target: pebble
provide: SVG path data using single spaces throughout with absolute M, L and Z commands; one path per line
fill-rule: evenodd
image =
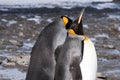
M 7 59 L 8 62 L 14 62 L 15 63 L 18 59 L 18 57 L 14 56 L 8 56 Z
M 103 38 L 108 39 L 109 39 L 109 35 L 105 33 L 101 34 L 98 34 L 94 36 L 99 39 L 105 39 Z
M 25 37 L 24 33 L 22 32 L 21 31 L 18 35 L 21 37 Z
M 14 56 L 9 56 L 5 59 L 7 60 L 4 60 L 2 65 L 6 67 L 15 67 L 16 65 L 24 67 L 28 67 L 30 58 L 30 55 L 16 55 Z
M 8 41 L 14 45 L 19 46 L 23 46 L 23 43 L 19 41 L 15 40 L 10 40 Z
M 13 52 L 17 50 L 14 48 L 7 48 L 7 49 L 9 52 Z
M 115 25 L 111 26 L 107 29 L 110 31 L 112 31 L 112 33 L 115 32 L 119 31 L 119 29 L 118 25 Z
M 103 74 L 99 72 L 97 74 L 97 79 L 95 80 L 106 80 L 107 78 L 108 77 Z
M 6 62 L 8 63 L 3 63 L 2 66 L 7 67 L 15 67 L 16 64 L 13 62 Z
M 112 49 L 116 49 L 114 48 L 116 47 L 110 44 L 106 45 L 103 45 L 104 48 Z
M 20 65 L 18 66 L 28 67 L 30 58 L 31 57 L 27 55 L 25 56 L 20 56 L 17 61 L 16 64 Z

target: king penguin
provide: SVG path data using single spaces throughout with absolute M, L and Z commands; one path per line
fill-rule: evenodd
M 84 34 L 82 22 L 82 18 L 84 11 L 84 9 L 82 9 L 81 13 L 78 19 L 74 21 L 69 30 L 69 33 L 73 34 L 77 34 L 78 35 L 84 36 L 85 39 L 83 40 L 82 45 L 82 59 L 80 63 L 80 65 L 82 76 L 82 80 L 96 80 L 97 66 L 97 57 L 95 47 L 93 43 L 88 36 Z
M 66 39 L 63 45 L 62 45 L 58 47 L 57 48 L 55 52 L 56 59 L 56 63 L 55 76 L 54 80 L 82 80 L 82 75 L 80 65 L 82 58 L 83 54 L 82 56 L 83 50 L 82 50 L 83 48 L 83 44 L 82 44 L 85 37 L 80 35 L 76 34 L 72 28 L 73 27 L 75 28 L 73 29 L 78 29 L 74 27 L 76 27 L 76 25 L 74 25 L 73 21 L 72 24 L 69 25 L 68 34 Z
M 55 74 L 55 79 L 53 80 L 96 80 L 97 64 L 97 58 L 95 49 L 94 45 L 90 39 L 89 38 L 89 37 L 84 34 L 82 22 L 82 18 L 84 11 L 84 9 L 82 9 L 80 16 L 73 22 L 72 23 L 69 28 L 68 31 L 68 35 L 64 44 L 60 46 L 56 49 L 55 54 L 57 54 L 56 59 L 56 63 L 57 61 L 56 65 Z
M 58 46 L 63 44 L 66 38 L 67 34 L 67 29 L 66 31 L 68 25 L 71 24 L 71 21 L 68 20 L 70 19 L 65 16 L 61 16 L 63 17 L 57 19 L 44 28 L 41 32 L 32 50 L 31 55 L 30 62 L 28 70 L 26 77 L 26 80 L 54 80 L 55 67 L 56 61 L 55 63 L 55 58 L 54 54 L 55 50 L 57 47 Z
M 57 48 L 55 54 L 57 54 L 56 64 L 55 75 L 55 79 L 53 80 L 82 80 L 81 71 L 79 64 L 80 64 L 82 57 L 81 59 L 82 52 L 82 48 L 81 50 L 82 45 L 83 44 L 81 44 L 84 39 L 84 36 L 80 36 L 75 34 L 68 33 L 68 35 L 66 39 L 65 43 Z

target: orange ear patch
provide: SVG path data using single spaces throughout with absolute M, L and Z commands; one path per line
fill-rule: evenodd
M 66 26 L 69 21 L 67 17 L 63 16 L 62 18 L 65 26 Z

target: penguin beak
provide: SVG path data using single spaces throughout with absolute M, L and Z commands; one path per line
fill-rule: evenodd
M 78 24 L 81 22 L 85 9 L 84 7 L 81 11 L 80 15 L 78 19 Z
M 65 27 L 67 29 L 69 29 L 71 24 L 72 24 L 72 20 L 66 16 L 61 16 L 62 19 Z

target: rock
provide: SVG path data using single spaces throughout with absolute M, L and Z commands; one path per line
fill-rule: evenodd
M 18 57 L 14 56 L 8 56 L 7 58 L 7 62 L 14 62 L 15 63 L 18 59 Z
M 10 40 L 8 41 L 14 45 L 19 46 L 23 46 L 23 43 L 19 41 L 15 40 Z
M 3 63 L 2 66 L 7 67 L 15 67 L 16 64 L 14 62 L 10 62 L 8 63 Z
M 111 34 L 116 34 L 116 32 L 119 32 L 119 28 L 118 25 L 115 24 L 115 25 L 109 27 L 108 29 L 111 33 L 109 34 L 113 33 Z
M 100 39 L 109 39 L 109 35 L 105 33 L 101 34 L 99 34 L 95 35 L 95 38 Z
M 25 37 L 24 33 L 23 32 L 19 32 L 19 36 L 21 37 Z
M 20 65 L 18 66 L 28 67 L 30 58 L 30 55 L 23 55 L 19 56 L 19 57 L 16 63 L 16 64 Z
M 13 62 L 9 62 L 7 59 L 2 62 L 2 66 L 7 67 L 15 67 L 15 63 Z
M 15 52 L 16 50 L 16 48 L 8 48 L 6 49 L 10 52 Z
M 0 45 L 2 45 L 5 40 L 3 39 L 0 40 Z M 1 46 L 0 46 L 1 47 Z
M 33 34 L 32 33 L 32 37 L 35 37 L 37 35 Z
M 97 75 L 97 79 L 95 80 L 107 80 L 107 76 L 106 76 L 103 74 L 98 72 Z
M 22 53 L 22 55 L 8 56 L 6 60 L 4 60 L 2 66 L 9 67 L 15 67 L 17 65 L 23 67 L 28 67 L 29 62 L 30 58 L 30 55 L 23 55 Z
M 111 49 L 115 49 L 115 46 L 114 46 L 110 44 L 106 45 L 103 45 L 104 48 Z

